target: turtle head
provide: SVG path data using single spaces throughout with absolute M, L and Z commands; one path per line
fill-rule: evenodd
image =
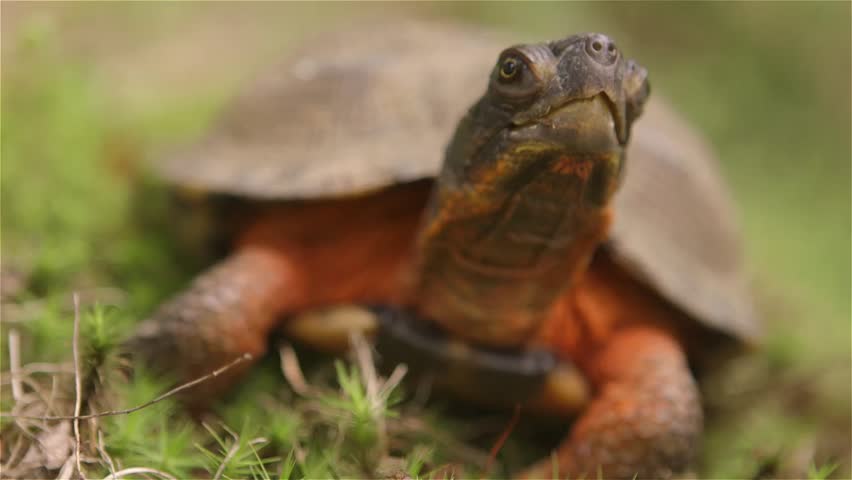
M 633 61 L 625 58 L 612 40 L 599 32 L 571 36 L 554 42 L 514 46 L 502 52 L 491 75 L 487 94 L 483 100 L 503 111 L 504 115 L 493 115 L 493 122 L 504 124 L 506 128 L 521 129 L 530 137 L 540 135 L 542 141 L 548 141 L 548 137 L 560 137 L 565 141 L 571 138 L 581 139 L 574 134 L 582 123 L 586 132 L 603 137 L 614 131 L 618 143 L 623 144 L 627 142 L 631 125 L 640 113 L 649 93 L 646 70 Z M 601 103 L 607 108 L 601 111 L 594 103 Z
M 551 171 L 564 174 L 549 181 L 554 188 L 581 190 L 599 206 L 608 202 L 617 187 L 631 126 L 641 113 L 650 91 L 646 70 L 634 61 L 626 58 L 611 39 L 600 33 L 585 33 L 550 42 L 512 46 L 501 53 L 490 75 L 486 92 L 462 120 L 448 149 L 443 175 L 457 185 L 487 184 L 494 191 L 503 191 L 502 185 L 515 186 Z

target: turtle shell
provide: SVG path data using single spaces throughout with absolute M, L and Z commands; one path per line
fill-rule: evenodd
M 199 143 L 158 165 L 165 177 L 184 187 L 261 199 L 301 199 L 352 195 L 434 175 L 442 162 L 443 149 L 460 117 L 487 86 L 488 74 L 505 43 L 492 33 L 448 25 L 403 22 L 390 26 L 380 26 L 323 37 L 258 77 L 229 107 L 209 135 Z
M 665 298 L 708 327 L 749 344 L 757 343 L 762 333 L 753 305 L 743 257 L 742 238 L 730 193 L 720 173 L 717 158 L 702 138 L 662 100 L 652 98 L 639 120 L 634 125 L 627 153 L 623 183 L 614 198 L 614 221 L 606 247 L 618 262 L 642 282 L 650 286 Z
M 304 199 L 340 197 L 360 194 L 395 184 L 431 177 L 439 171 L 445 146 L 459 118 L 486 88 L 489 72 L 500 51 L 509 44 L 503 36 L 469 27 L 406 22 L 393 25 L 334 34 L 291 56 L 261 76 L 227 109 L 221 120 L 202 141 L 157 165 L 161 173 L 175 185 L 255 199 Z M 701 138 L 660 99 L 652 98 L 633 130 L 622 188 L 615 196 L 615 220 L 609 241 L 604 246 L 625 269 L 708 329 L 748 344 L 761 335 L 743 267 L 741 239 L 729 193 L 718 171 L 717 159 Z

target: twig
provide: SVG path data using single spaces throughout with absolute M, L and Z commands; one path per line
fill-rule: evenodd
M 20 374 L 20 337 L 18 331 L 13 328 L 9 330 L 8 339 L 9 344 L 8 344 L 10 360 L 11 384 L 11 389 L 13 398 L 16 402 L 22 395 L 23 391 Z
M 248 352 L 227 364 L 210 373 L 174 388 L 149 401 L 134 407 L 126 409 L 108 411 L 76 416 L 39 416 L 17 415 L 6 413 L 0 413 L 0 417 L 6 417 L 41 420 L 84 420 L 94 418 L 127 414 L 146 408 L 181 392 L 218 376 L 237 365 L 253 358 Z
M 174 476 L 162 471 L 150 468 L 142 467 L 133 467 L 124 469 L 106 476 L 103 480 L 119 479 L 134 474 L 147 473 L 157 475 L 168 480 L 178 480 Z
M 75 385 L 75 396 L 74 419 L 73 428 L 75 440 L 75 449 L 74 453 L 77 470 L 82 479 L 87 478 L 83 472 L 80 457 L 81 444 L 79 422 L 82 403 L 82 381 L 80 369 L 79 348 L 79 331 L 80 327 L 79 296 L 75 291 L 73 294 L 74 314 L 72 349 L 74 367 Z

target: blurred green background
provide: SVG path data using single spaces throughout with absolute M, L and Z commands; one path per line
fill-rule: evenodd
M 720 377 L 708 379 L 708 408 L 713 411 L 700 472 L 707 476 L 752 476 L 771 466 L 777 473 L 798 472 L 812 460 L 841 463 L 835 475 L 849 471 L 850 427 L 850 265 L 850 162 L 852 158 L 850 143 L 850 3 L 487 3 L 345 4 L 211 3 L 30 4 L 2 2 L 2 163 L 0 173 L 4 322 L 25 328 L 25 361 L 66 359 L 70 325 L 67 313 L 69 291 L 82 291 L 84 299 L 121 305 L 113 319 L 119 332 L 147 313 L 161 299 L 178 288 L 200 265 L 180 256 L 169 237 L 150 225 L 169 215 L 164 191 L 144 174 L 144 162 L 170 147 L 195 139 L 242 82 L 310 35 L 359 22 L 415 16 L 486 25 L 512 32 L 518 40 L 540 40 L 576 31 L 604 31 L 650 70 L 655 95 L 665 95 L 717 148 L 741 211 L 749 264 L 770 334 L 759 358 L 741 362 Z M 137 207 L 141 190 L 145 208 Z

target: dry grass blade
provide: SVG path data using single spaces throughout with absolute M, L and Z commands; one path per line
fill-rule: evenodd
M 74 374 L 73 365 L 67 364 L 55 364 L 40 362 L 36 362 L 21 366 L 16 367 L 10 362 L 10 371 L 6 372 L 0 373 L 0 383 L 5 384 L 13 384 L 16 380 L 30 376 L 36 373 L 52 375 L 59 374 Z M 10 358 L 12 354 L 12 341 L 11 337 L 12 333 L 10 330 Z
M 74 457 L 70 455 L 63 465 L 56 480 L 67 480 L 71 478 L 73 474 L 74 464 Z
M 223 425 L 224 429 L 233 439 L 233 443 L 226 453 L 213 477 L 213 480 L 219 480 L 222 476 L 228 464 L 240 450 L 240 437 L 235 432 Z M 211 429 L 207 427 L 209 431 Z
M 127 468 L 111 474 L 103 478 L 103 480 L 120 479 L 131 475 L 140 474 L 152 474 L 168 480 L 177 480 L 177 478 L 165 472 L 151 468 L 141 467 L 134 467 L 132 468 Z
M 20 372 L 21 368 L 20 361 L 20 337 L 18 332 L 15 328 L 9 330 L 8 340 L 8 344 L 10 360 L 11 384 L 12 395 L 14 400 L 16 401 L 20 399 L 23 393 L 23 389 Z
M 55 375 L 51 377 L 51 387 L 50 394 L 46 403 L 45 412 L 46 415 L 49 415 L 54 409 L 59 389 L 59 381 Z
M 290 385 L 294 392 L 302 396 L 307 396 L 311 394 L 312 390 L 310 386 L 306 381 L 303 374 L 295 351 L 289 343 L 284 343 L 279 348 L 279 355 L 282 374 Z
M 9 347 L 11 387 L 12 398 L 14 402 L 13 412 L 26 411 L 38 404 L 40 392 L 37 385 L 21 375 L 20 354 L 20 337 L 17 329 L 11 329 L 8 337 Z M 15 422 L 19 432 L 16 442 L 6 462 L 3 466 L 3 471 L 7 471 L 17 465 L 19 461 L 23 459 L 27 452 L 30 445 L 34 443 L 39 443 L 37 436 L 31 432 L 23 419 L 16 418 Z M 35 394 L 27 394 L 24 390 L 24 383 L 33 383 L 32 387 Z M 38 428 L 44 430 L 45 426 L 39 423 Z
M 362 335 L 358 334 L 351 334 L 350 340 L 365 387 L 367 396 L 370 402 L 372 412 L 376 417 L 381 407 L 381 399 L 379 396 L 379 379 L 372 356 L 372 351 L 370 346 Z
M 114 462 L 112 458 L 106 450 L 103 438 L 103 432 L 99 429 L 97 433 L 98 439 L 98 451 L 101 458 L 108 466 L 111 474 L 110 478 L 115 479 L 116 471 Z
M 74 454 L 77 470 L 81 478 L 85 479 L 86 477 L 82 468 L 81 455 L 81 448 L 80 429 L 79 425 L 82 402 L 82 381 L 80 369 L 79 346 L 80 315 L 79 312 L 79 297 L 76 291 L 73 295 L 74 313 L 74 319 L 72 343 L 72 348 L 75 382 L 75 396 L 74 419 L 73 428 L 74 432 L 75 444 Z
M 45 468 L 49 470 L 58 469 L 69 461 L 73 471 L 73 439 L 71 422 L 66 421 L 51 425 L 43 421 L 34 422 L 15 417 L 15 430 L 4 430 L 4 440 L 12 447 L 0 468 L 4 478 L 31 478 L 34 472 Z M 47 400 L 42 394 L 25 392 L 16 402 L 12 411 L 27 414 L 31 412 L 43 412 L 47 407 Z M 38 388 L 34 380 L 24 377 L 24 386 L 34 389 Z
M 355 333 L 350 336 L 350 341 L 365 388 L 371 415 L 376 425 L 377 441 L 377 449 L 382 452 L 387 452 L 388 442 L 388 435 L 385 414 L 385 409 L 390 393 L 402 380 L 407 371 L 405 365 L 398 365 L 386 381 L 382 382 L 376 370 L 372 352 L 372 348 L 362 334 Z
M 25 446 L 26 446 L 24 441 L 25 437 L 21 436 L 17 436 L 16 442 L 9 455 L 7 460 L 5 464 L 0 464 L 0 472 L 7 471 L 9 470 L 17 464 L 20 457 L 23 454 Z
M 398 364 L 394 369 L 391 374 L 381 387 L 379 392 L 380 398 L 387 398 L 390 394 L 402 381 L 407 372 L 407 366 L 404 364 Z

